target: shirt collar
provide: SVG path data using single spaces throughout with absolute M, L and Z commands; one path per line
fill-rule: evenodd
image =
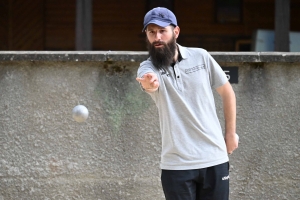
M 179 55 L 179 57 L 180 55 L 182 59 L 187 59 L 187 52 L 186 48 L 178 44 L 177 44 L 179 52 L 178 51 Z

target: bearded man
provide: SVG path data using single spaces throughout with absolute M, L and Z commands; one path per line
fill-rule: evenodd
M 225 74 L 219 65 L 206 50 L 199 48 L 187 48 L 176 43 L 180 30 L 174 13 L 165 8 L 158 7 L 149 11 L 144 18 L 144 26 L 143 30 L 146 34 L 149 58 L 140 64 L 136 79 L 140 84 L 142 89 L 152 97 L 158 109 L 162 141 L 161 164 L 161 180 L 164 193 L 167 200 L 191 200 L 200 199 L 225 200 L 229 198 L 229 155 L 238 147 L 238 140 L 236 136 L 236 100 L 234 92 Z M 222 98 L 225 121 L 225 140 L 223 135 L 221 126 L 217 116 L 213 93 L 214 88 Z

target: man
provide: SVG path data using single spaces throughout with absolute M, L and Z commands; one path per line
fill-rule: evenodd
M 175 16 L 169 9 L 159 7 L 151 10 L 144 16 L 144 28 L 147 38 L 147 42 L 150 58 L 140 64 L 136 79 L 140 84 L 143 90 L 151 96 L 158 108 L 162 139 L 161 170 L 162 168 L 161 178 L 163 190 L 167 200 L 188 200 L 201 199 L 224 200 L 229 198 L 229 161 L 228 157 L 238 146 L 238 141 L 236 137 L 236 101 L 234 92 L 224 73 L 220 67 L 206 50 L 198 48 L 186 48 L 176 43 L 180 30 Z M 225 118 L 225 140 L 217 117 L 212 88 L 216 90 L 222 98 Z

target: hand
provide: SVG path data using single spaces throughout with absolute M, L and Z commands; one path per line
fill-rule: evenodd
M 153 92 L 157 90 L 159 86 L 159 84 L 157 76 L 155 73 L 149 73 L 145 74 L 142 78 L 138 78 L 138 76 L 136 79 L 142 86 L 144 89 L 145 90 L 149 92 Z
M 234 150 L 238 148 L 239 139 L 238 138 L 237 134 L 233 133 L 235 134 L 226 134 L 225 136 L 225 140 L 228 154 L 232 154 Z

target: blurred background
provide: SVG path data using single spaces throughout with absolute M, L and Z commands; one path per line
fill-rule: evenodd
M 177 17 L 178 24 L 181 29 L 178 43 L 184 46 L 199 47 L 204 48 L 209 51 L 273 51 L 276 28 L 282 32 L 277 34 L 281 39 L 289 37 L 289 48 L 282 51 L 300 51 L 300 0 L 170 0 L 92 0 L 0 0 L 0 50 L 53 50 L 57 51 L 74 50 L 146 51 L 145 34 L 141 32 L 143 25 L 143 19 L 146 12 L 157 6 L 166 7 L 173 11 Z

